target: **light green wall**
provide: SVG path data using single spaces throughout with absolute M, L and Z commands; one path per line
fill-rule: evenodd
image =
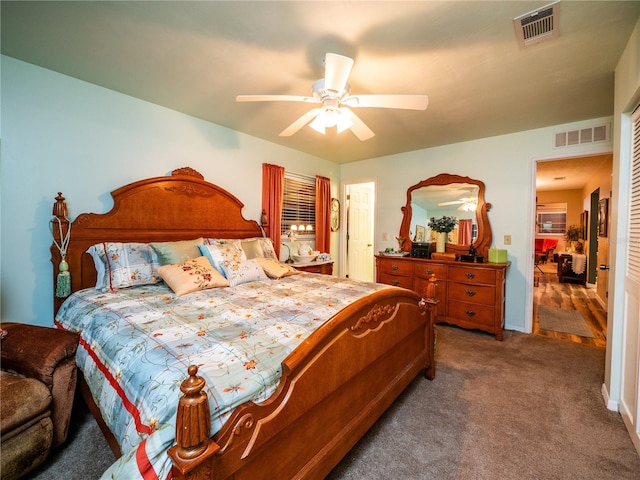
M 623 325 L 625 305 L 625 273 L 627 261 L 628 235 L 628 220 L 629 216 L 628 201 L 630 195 L 628 181 L 631 176 L 631 114 L 640 101 L 640 20 L 634 30 L 616 68 L 615 75 L 614 114 L 614 149 L 612 175 L 612 199 L 610 203 L 610 223 L 611 231 L 610 238 L 615 240 L 610 243 L 609 261 L 610 269 L 609 275 L 608 322 L 604 387 L 604 393 L 608 400 L 609 408 L 617 411 L 620 397 L 623 345 Z
M 559 149 L 552 148 L 554 133 L 611 122 L 611 118 L 601 118 L 588 121 L 556 126 L 394 155 L 341 165 L 341 179 L 343 183 L 354 183 L 364 177 L 370 179 L 373 171 L 377 181 L 375 251 L 383 250 L 387 247 L 395 247 L 394 239 L 399 231 L 402 218 L 401 207 L 405 204 L 407 188 L 423 180 L 441 173 L 457 174 L 481 180 L 486 184 L 485 200 L 492 204 L 489 217 L 494 237 L 494 247 L 507 248 L 511 265 L 507 273 L 506 328 L 521 331 L 531 331 L 533 261 L 533 235 L 535 196 L 534 164 L 536 160 L 584 155 L 611 151 L 612 143 L 602 143 Z M 511 235 L 512 245 L 504 246 L 503 240 L 505 235 Z
M 177 167 L 190 166 L 201 172 L 206 179 L 228 190 L 246 204 L 243 213 L 247 219 L 260 219 L 261 204 L 261 165 L 265 162 L 278 164 L 293 172 L 311 175 L 319 174 L 332 178 L 332 189 L 338 194 L 339 170 L 336 164 L 314 157 L 155 105 L 7 57 L 1 56 L 2 127 L 1 202 L 1 296 L 2 320 L 47 325 L 52 325 L 52 268 L 49 251 L 51 238 L 48 228 L 54 198 L 59 190 L 67 198 L 71 219 L 83 212 L 105 213 L 112 207 L 111 191 L 123 185 L 143 178 L 165 175 Z

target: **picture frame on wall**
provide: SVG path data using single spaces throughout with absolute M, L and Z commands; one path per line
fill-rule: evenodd
M 586 210 L 580 214 L 580 238 L 584 240 L 587 240 L 588 230 L 588 211 Z
M 340 201 L 336 198 L 331 198 L 330 205 L 330 227 L 332 232 L 338 231 L 340 226 Z
M 607 237 L 608 233 L 607 229 L 608 225 L 608 198 L 604 198 L 599 200 L 598 205 L 598 237 Z

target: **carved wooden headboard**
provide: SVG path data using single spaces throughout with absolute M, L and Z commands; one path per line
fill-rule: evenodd
M 187 240 L 201 237 L 218 238 L 247 238 L 268 235 L 264 212 L 261 220 L 262 226 L 255 221 L 245 219 L 242 214 L 243 203 L 226 190 L 206 181 L 200 173 L 187 167 L 173 171 L 170 176 L 149 178 L 132 183 L 111 192 L 114 202 L 111 211 L 103 214 L 85 213 L 78 216 L 71 224 L 71 231 L 66 260 L 69 265 L 72 292 L 95 285 L 96 273 L 92 258 L 85 252 L 90 246 L 100 242 L 142 242 Z M 62 233 L 66 232 L 68 225 L 65 215 L 67 210 L 64 197 L 59 193 L 53 210 L 54 214 L 62 223 Z M 54 271 L 54 285 L 61 257 L 55 243 L 51 248 Z M 64 300 L 54 296 L 54 315 Z M 59 230 L 57 226 L 52 230 L 57 237 Z

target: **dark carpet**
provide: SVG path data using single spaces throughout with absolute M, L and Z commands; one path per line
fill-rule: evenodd
M 601 393 L 604 371 L 604 349 L 547 338 L 507 331 L 503 342 L 498 342 L 491 335 L 438 325 L 437 371 L 435 381 L 417 378 L 343 460 L 329 476 L 330 480 L 365 479 L 369 480 L 410 479 L 466 480 L 479 479 L 503 480 L 518 479 L 555 480 L 638 480 L 640 476 L 640 461 L 619 414 L 606 410 Z M 77 408 L 71 437 L 66 446 L 54 453 L 33 478 L 41 480 L 66 479 L 97 479 L 112 461 L 113 457 L 93 420 L 84 408 Z

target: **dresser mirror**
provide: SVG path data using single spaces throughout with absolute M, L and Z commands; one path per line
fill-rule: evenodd
M 406 205 L 402 207 L 403 215 L 399 236 L 403 251 L 410 252 L 413 242 L 424 243 L 435 242 L 434 234 L 428 226 L 430 217 L 440 218 L 444 216 L 456 217 L 458 224 L 449 234 L 445 249 L 447 253 L 468 254 L 472 246 L 478 256 L 487 257 L 492 240 L 492 233 L 487 213 L 491 206 L 484 198 L 485 186 L 482 181 L 452 174 L 440 174 L 417 183 L 408 189 Z

